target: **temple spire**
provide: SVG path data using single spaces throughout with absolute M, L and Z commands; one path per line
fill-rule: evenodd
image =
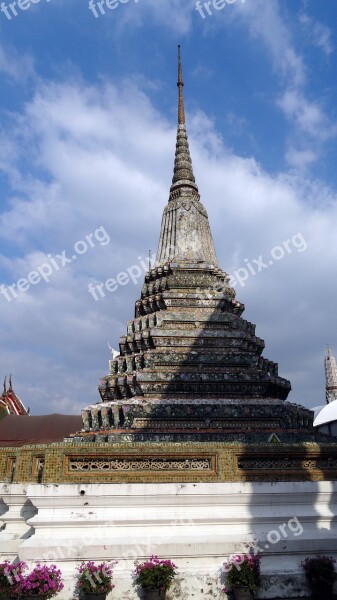
M 182 187 L 193 189 L 198 195 L 198 188 L 195 182 L 192 165 L 185 123 L 184 98 L 183 89 L 184 85 L 183 80 L 182 69 L 181 50 L 179 45 L 178 48 L 178 80 L 177 84 L 178 88 L 178 124 L 175 159 L 173 179 L 172 180 L 171 193 Z
M 180 46 L 178 46 L 178 125 L 173 178 L 168 203 L 164 210 L 156 262 L 159 265 L 164 265 L 173 260 L 177 262 L 188 261 L 201 265 L 219 268 L 209 224 L 207 212 L 201 202 L 199 192 L 194 177 L 185 122 L 183 87 L 184 87 Z
M 181 48 L 179 44 L 178 49 L 178 80 L 177 84 L 178 88 L 178 125 L 185 125 L 184 99 L 183 90 L 184 85 L 183 80 L 182 71 L 181 52 Z
M 337 366 L 336 361 L 332 353 L 330 348 L 328 347 L 327 351 L 327 355 L 325 359 L 325 365 L 326 387 L 326 399 L 327 403 L 337 400 Z

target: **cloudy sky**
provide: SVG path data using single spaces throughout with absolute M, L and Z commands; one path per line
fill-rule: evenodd
M 98 400 L 97 379 L 108 371 L 108 341 L 115 349 L 135 306 L 142 283 L 144 259 L 157 247 L 162 212 L 167 200 L 172 174 L 176 126 L 176 45 L 182 44 L 188 129 L 195 175 L 209 216 L 220 265 L 234 277 L 238 299 L 246 304 L 245 318 L 257 325 L 257 334 L 267 342 L 264 356 L 279 363 L 280 374 L 292 381 L 291 401 L 311 407 L 324 403 L 324 353 L 328 343 L 337 355 L 337 175 L 336 166 L 337 108 L 336 58 L 337 9 L 336 0 L 230 0 L 219 11 L 211 4 L 196 11 L 195 0 L 116 0 L 88 6 L 89 0 L 19 0 L 19 5 L 2 4 L 0 15 L 0 284 L 0 376 L 13 372 L 14 388 L 34 415 L 53 412 L 78 413 L 81 407 Z M 89 284 L 101 284 L 128 269 L 142 274 L 135 283 L 120 279 L 121 285 L 97 300 L 88 291 Z

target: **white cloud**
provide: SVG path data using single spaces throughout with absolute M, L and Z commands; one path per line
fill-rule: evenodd
M 245 26 L 252 39 L 260 41 L 265 47 L 273 69 L 278 78 L 281 91 L 275 93 L 274 102 L 283 112 L 292 127 L 289 137 L 285 145 L 285 158 L 288 162 L 294 159 L 291 166 L 296 169 L 312 163 L 323 155 L 325 141 L 337 134 L 337 126 L 327 113 L 320 99 L 314 96 L 310 97 L 307 89 L 310 84 L 308 71 L 304 55 L 297 50 L 293 27 L 287 22 L 286 11 L 279 0 L 249 0 L 244 3 L 236 2 L 228 6 L 222 11 L 213 11 L 212 15 L 202 20 L 195 9 L 195 0 L 172 0 L 168 2 L 158 2 L 158 0 L 142 0 L 142 3 L 125 5 L 126 10 L 120 11 L 117 27 L 120 35 L 124 35 L 126 26 L 140 27 L 149 19 L 181 36 L 189 35 L 195 19 L 199 21 L 206 36 L 220 28 L 226 29 L 238 23 Z M 315 43 L 328 55 L 333 49 L 329 28 L 311 19 L 303 10 L 299 17 L 305 27 L 310 28 L 310 43 Z M 207 66 L 198 65 L 197 71 L 204 71 L 207 78 L 213 67 Z M 288 150 L 295 147 L 297 152 Z M 316 148 L 312 147 L 314 141 Z
M 319 140 L 324 141 L 336 135 L 337 131 L 337 124 L 332 125 L 322 109 L 317 102 L 310 101 L 299 91 L 295 89 L 288 89 L 278 103 L 287 117 L 295 121 L 298 128 L 303 132 Z
M 281 14 L 280 4 L 278 0 L 269 0 L 267 3 L 263 0 L 255 0 L 252 2 L 248 2 L 242 7 L 238 4 L 233 6 L 236 10 L 236 17 L 240 19 L 246 26 L 253 37 L 261 40 L 267 48 L 275 70 L 280 75 L 286 83 L 290 80 L 292 85 L 300 86 L 304 84 L 306 80 L 306 68 L 303 59 L 295 50 L 293 46 L 291 34 Z
M 195 12 L 195 0 L 170 0 L 170 2 L 158 2 L 158 0 L 140 0 L 137 2 L 130 1 L 124 6 L 120 5 L 118 9 L 118 21 L 116 24 L 116 28 L 120 35 L 124 34 L 126 28 L 142 26 L 146 21 L 150 20 L 175 32 L 175 34 L 184 35 L 190 30 L 192 23 L 192 19 Z M 110 17 L 115 18 L 114 11 L 107 12 L 104 18 Z
M 96 388 L 99 376 L 107 373 L 107 342 L 118 348 L 118 338 L 125 330 L 127 320 L 133 317 L 134 303 L 139 296 L 142 278 L 137 286 L 131 284 L 95 303 L 87 290 L 89 281 L 101 282 L 136 263 L 140 255 L 145 258 L 149 248 L 155 249 L 158 239 L 162 211 L 167 200 L 173 165 L 175 130 L 131 81 L 121 86 L 107 85 L 87 87 L 78 82 L 41 86 L 18 120 L 23 137 L 14 124 L 12 142 L 16 146 L 14 168 L 20 169 L 20 156 L 26 156 L 26 175 L 19 181 L 14 181 L 10 209 L 1 215 L 0 235 L 7 240 L 15 240 L 17 253 L 3 256 L 0 265 L 10 283 L 25 275 L 47 255 L 71 250 L 75 242 L 102 224 L 112 237 L 109 245 L 93 248 L 75 262 L 56 273 L 48 284 L 40 283 L 9 304 L 1 295 L 0 360 L 4 372 L 13 372 L 19 394 L 35 413 L 62 410 L 77 413 L 80 407 L 98 399 Z M 198 111 L 190 120 L 190 138 L 195 173 L 210 220 L 221 265 L 230 273 L 244 265 L 244 260 L 270 255 L 270 250 L 300 231 L 309 245 L 306 252 L 293 251 L 291 255 L 248 280 L 245 287 L 237 289 L 238 298 L 247 304 L 246 318 L 257 323 L 257 334 L 266 340 L 265 356 L 280 363 L 280 374 L 292 378 L 294 391 L 290 399 L 309 405 L 321 404 L 323 394 L 320 358 L 334 326 L 336 283 L 334 275 L 337 257 L 336 228 L 337 194 L 321 182 L 286 173 L 271 177 L 253 158 L 243 159 L 226 148 L 211 121 Z
M 293 147 L 289 147 L 286 154 L 286 158 L 289 164 L 294 166 L 300 170 L 305 170 L 309 166 L 316 162 L 318 158 L 318 154 L 313 150 L 308 149 L 304 150 L 300 150 Z
M 309 15 L 302 11 L 299 16 L 299 20 L 302 25 L 306 31 L 311 42 L 315 46 L 319 48 L 323 51 L 326 56 L 328 56 L 333 53 L 335 48 L 332 39 L 332 33 L 330 29 L 325 25 L 319 22 L 312 19 Z
M 286 159 L 292 162 L 293 168 L 303 168 L 305 161 L 308 165 L 321 156 L 324 142 L 337 134 L 337 124 L 332 121 L 327 114 L 319 99 L 315 98 L 308 98 L 307 86 L 309 82 L 305 59 L 297 52 L 291 31 L 285 19 L 281 13 L 281 6 L 279 0 L 254 0 L 236 12 L 236 16 L 246 25 L 252 36 L 261 40 L 265 45 L 270 55 L 275 71 L 278 75 L 283 89 L 279 97 L 275 97 L 276 103 L 293 125 L 293 129 L 286 152 Z M 321 24 L 312 21 L 304 12 L 302 17 L 302 24 L 312 28 L 314 42 L 321 47 L 328 55 L 332 50 L 329 30 Z M 312 147 L 313 137 L 316 145 L 315 152 Z M 296 151 L 289 151 L 289 147 L 297 147 Z M 298 138 L 301 133 L 300 147 Z
M 35 75 L 33 58 L 27 53 L 23 54 L 18 52 L 13 46 L 5 50 L 4 46 L 0 43 L 0 73 L 4 74 L 18 83 L 25 83 L 27 79 Z

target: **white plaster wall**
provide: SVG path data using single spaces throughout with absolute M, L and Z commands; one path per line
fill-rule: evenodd
M 283 598 L 308 596 L 300 563 L 307 555 L 321 553 L 337 556 L 337 482 L 269 483 L 98 484 L 94 485 L 37 485 L 0 487 L 0 492 L 6 504 L 13 498 L 13 512 L 16 516 L 15 527 L 19 535 L 15 538 L 18 557 L 30 563 L 40 560 L 58 564 L 67 580 L 65 590 L 58 596 L 59 600 L 68 600 L 73 597 L 75 566 L 83 559 L 103 560 L 114 559 L 119 561 L 115 571 L 115 588 L 109 598 L 134 600 L 140 597 L 132 585 L 131 573 L 134 559 L 142 560 L 153 554 L 174 559 L 179 568 L 179 577 L 168 597 L 200 600 L 208 598 L 227 598 L 220 591 L 222 587 L 219 577 L 219 571 L 226 556 L 244 550 L 244 545 L 255 538 L 260 542 L 263 583 L 259 598 Z M 21 521 L 17 520 L 18 506 L 24 506 L 24 494 L 38 511 L 35 515 L 22 514 Z M 0 553 L 6 548 L 5 529 L 0 531 Z M 24 535 L 30 527 L 34 528 L 34 534 L 25 540 Z M 6 513 L 0 517 L 5 522 Z
M 27 487 L 21 484 L 0 484 L 0 495 L 1 499 L 0 510 L 1 517 L 0 526 L 0 560 L 15 560 L 18 554 L 18 548 L 21 542 L 33 533 L 32 527 L 28 524 L 28 520 L 38 511 L 32 504 L 27 495 Z

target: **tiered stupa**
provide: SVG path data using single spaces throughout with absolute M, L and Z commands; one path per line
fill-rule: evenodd
M 147 273 L 140 298 L 136 303 L 135 317 L 128 323 L 127 334 L 120 339 L 120 354 L 110 360 L 110 372 L 100 383 L 101 402 L 83 410 L 83 429 L 60 442 L 28 443 L 18 448 L 13 445 L 0 448 L 0 495 L 9 510 L 1 515 L 0 558 L 59 565 L 65 585 L 57 600 L 73 599 L 78 576 L 77 568 L 81 560 L 104 561 L 117 560 L 113 597 L 138 600 L 140 594 L 131 583 L 135 560 L 142 562 L 151 554 L 172 559 L 179 569 L 166 600 L 228 598 L 220 572 L 225 558 L 246 551 L 248 544 L 262 552 L 260 599 L 309 597 L 301 561 L 318 553 L 336 557 L 337 465 L 337 438 L 313 432 L 311 411 L 285 401 L 290 390 L 290 382 L 278 376 L 277 365 L 262 357 L 264 342 L 255 336 L 255 326 L 241 318 L 245 307 L 238 301 L 226 275 L 218 265 L 206 211 L 201 203 L 192 168 L 185 125 L 181 63 L 179 55 L 179 117 L 174 174 L 168 204 L 164 211 L 156 266 Z
M 120 338 L 120 355 L 111 360 L 109 374 L 101 380 L 99 387 L 102 402 L 85 408 L 82 413 L 83 427 L 80 437 L 88 441 L 154 440 L 181 441 L 189 439 L 204 440 L 222 440 L 241 432 L 266 440 L 273 431 L 283 435 L 284 442 L 290 434 L 293 441 L 295 432 L 301 438 L 312 439 L 312 411 L 285 402 L 291 387 L 290 382 L 278 376 L 278 365 L 261 356 L 265 343 L 255 335 L 255 325 L 241 318 L 245 307 L 235 297 L 235 291 L 229 284 L 229 277 L 218 264 L 206 210 L 200 200 L 199 190 L 194 177 L 185 122 L 181 57 L 179 47 L 178 70 L 178 124 L 174 170 L 168 203 L 164 210 L 156 263 L 146 275 L 140 298 L 136 303 L 134 319 L 128 322 L 126 335 Z

